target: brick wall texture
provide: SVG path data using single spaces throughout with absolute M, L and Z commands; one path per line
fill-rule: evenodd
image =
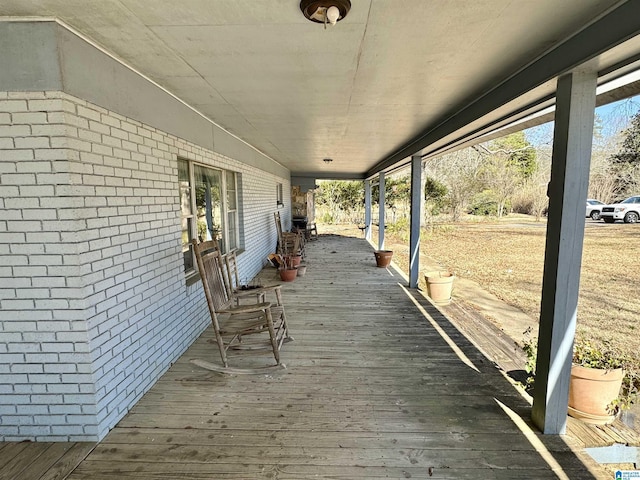
M 290 190 L 289 179 L 279 178 L 242 163 L 242 159 L 228 158 L 61 92 L 0 93 L 0 441 L 34 440 L 51 441 L 98 441 L 112 428 L 210 323 L 200 284 L 186 286 L 181 249 L 177 157 L 238 172 L 242 254 L 238 257 L 242 278 L 251 278 L 265 265 L 267 254 L 275 250 L 276 233 L 272 215 L 276 208 L 276 185 L 281 182 L 285 192 Z M 291 203 L 285 194 L 284 218 L 288 217 Z

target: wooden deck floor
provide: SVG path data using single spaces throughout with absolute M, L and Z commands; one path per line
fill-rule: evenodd
M 219 355 L 208 330 L 71 474 L 67 479 L 292 479 L 322 478 L 341 479 L 542 479 L 561 478 L 580 479 L 609 478 L 582 454 L 575 454 L 560 437 L 535 435 L 527 430 L 530 407 L 498 370 L 426 300 L 401 288 L 402 278 L 389 270 L 376 268 L 370 246 L 364 240 L 347 237 L 324 236 L 308 245 L 308 273 L 283 289 L 293 342 L 285 345 L 282 353 L 287 369 L 264 375 L 219 375 L 192 365 L 191 358 L 219 362 Z

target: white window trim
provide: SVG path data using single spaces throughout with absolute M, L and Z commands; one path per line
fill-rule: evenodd
M 186 162 L 188 169 L 188 175 L 190 190 L 190 198 L 191 214 L 188 216 L 183 215 L 182 208 L 180 213 L 181 217 L 181 223 L 183 218 L 191 218 L 189 236 L 189 242 L 193 238 L 197 238 L 197 217 L 196 194 L 194 172 L 194 166 L 199 166 L 203 168 L 220 172 L 222 191 L 221 197 L 222 217 L 222 233 L 225 247 L 229 245 L 228 216 L 229 212 L 235 212 L 236 223 L 235 240 L 236 247 L 230 251 L 237 251 L 240 244 L 240 230 L 239 223 L 240 217 L 239 213 L 240 207 L 238 195 L 238 172 L 221 168 L 198 162 L 180 156 L 177 160 Z M 227 172 L 233 173 L 235 182 L 236 208 L 232 210 L 228 210 L 227 192 Z M 184 271 L 187 280 L 199 278 L 194 254 L 192 249 L 190 249 L 193 268 Z

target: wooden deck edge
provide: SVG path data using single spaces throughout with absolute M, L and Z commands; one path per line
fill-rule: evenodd
M 522 350 L 516 347 L 516 341 L 507 336 L 501 329 L 487 319 L 470 304 L 461 299 L 455 299 L 448 305 L 433 305 L 490 360 L 503 371 L 508 379 L 517 386 L 518 378 L 512 373 L 523 369 L 527 358 Z M 620 447 L 628 447 L 632 450 L 624 452 L 625 458 L 635 455 L 635 447 L 640 447 L 640 435 L 634 430 L 617 418 L 611 425 L 593 425 L 568 417 L 566 435 L 574 439 L 577 447 L 583 449 L 609 448 L 618 445 L 617 450 L 611 450 L 611 454 L 604 452 L 596 457 L 607 458 L 622 457 Z M 517 388 L 523 396 L 530 398 L 522 389 Z

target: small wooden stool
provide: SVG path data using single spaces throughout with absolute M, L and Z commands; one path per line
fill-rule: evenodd
M 316 223 L 311 223 L 307 225 L 305 233 L 308 240 L 317 240 L 318 238 L 318 234 L 317 230 Z

